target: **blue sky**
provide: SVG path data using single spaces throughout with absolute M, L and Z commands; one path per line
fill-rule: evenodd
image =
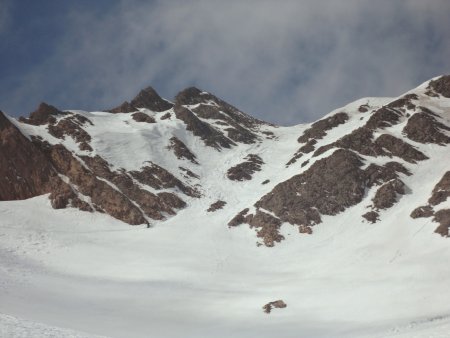
M 26 115 L 43 100 L 62 109 L 100 110 L 111 107 L 133 97 L 141 88 L 151 85 L 166 98 L 171 99 L 181 89 L 193 85 L 211 92 L 253 115 L 271 122 L 286 125 L 312 121 L 346 103 L 364 96 L 396 96 L 435 76 L 450 72 L 450 0 L 420 0 L 374 1 L 363 0 L 233 1 L 189 1 L 39 0 L 0 0 L 0 109 L 14 116 Z

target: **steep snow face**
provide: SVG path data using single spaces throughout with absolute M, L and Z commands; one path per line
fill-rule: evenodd
M 180 93 L 173 104 L 150 93 L 153 100 L 135 100 L 112 113 L 50 110 L 45 107 L 23 121 L 9 120 L 48 157 L 60 181 L 71 191 L 52 189 L 49 194 L 25 200 L 0 202 L 0 314 L 0 328 L 14 336 L 26 329 L 38 335 L 49 327 L 61 327 L 113 337 L 180 337 L 219 336 L 254 337 L 407 337 L 427 337 L 445 332 L 449 325 L 448 289 L 450 248 L 446 235 L 450 190 L 448 183 L 450 103 L 445 77 L 432 80 L 398 98 L 364 98 L 336 110 L 314 124 L 280 128 L 255 120 L 210 94 L 191 88 Z M 265 315 L 263 305 L 281 299 L 288 305 Z M 136 107 L 136 101 L 151 104 L 156 100 L 158 111 Z M 131 226 L 121 220 L 136 220 L 135 224 L 149 222 L 151 226 Z M 67 196 L 71 197 L 62 208 L 52 209 Z M 118 211 L 119 203 L 129 203 Z

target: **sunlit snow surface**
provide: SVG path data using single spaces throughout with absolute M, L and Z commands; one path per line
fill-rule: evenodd
M 336 217 L 323 216 L 323 223 L 315 226 L 313 236 L 300 235 L 296 226 L 283 225 L 282 231 L 286 239 L 272 248 L 258 247 L 255 232 L 245 225 L 230 230 L 226 224 L 238 212 L 254 203 L 278 183 L 308 168 L 300 168 L 301 161 L 286 169 L 285 165 L 299 147 L 296 139 L 308 125 L 271 129 L 278 138 L 219 152 L 205 147 L 201 141 L 185 130 L 181 121 L 171 120 L 152 125 L 135 123 L 127 114 L 83 113 L 93 121 L 95 126 L 85 128 L 93 137 L 94 150 L 117 168 L 138 169 L 149 159 L 169 169 L 179 167 L 176 158 L 156 142 L 167 143 L 173 132 L 195 152 L 202 167 L 187 162 L 183 165 L 200 175 L 203 198 L 187 200 L 189 206 L 176 215 L 147 229 L 143 226 L 130 226 L 103 214 L 82 212 L 75 209 L 53 210 L 46 195 L 24 201 L 0 202 L 0 337 L 93 337 L 97 335 L 112 337 L 412 337 L 448 337 L 450 330 L 450 241 L 433 233 L 437 225 L 429 219 L 412 219 L 408 216 L 415 207 L 425 204 L 434 186 L 448 169 L 449 151 L 445 147 L 412 143 L 432 159 L 415 165 L 401 161 L 414 175 L 400 177 L 413 192 L 403 196 L 395 207 L 380 213 L 381 221 L 375 224 L 364 223 L 361 215 L 366 212 L 372 196 Z M 317 144 L 317 148 L 364 124 L 369 116 L 357 112 L 357 106 L 369 102 L 376 107 L 394 99 L 363 99 L 336 111 L 348 111 L 351 121 L 332 130 Z M 226 169 L 240 162 L 247 153 L 259 154 L 266 163 L 250 182 L 233 182 L 225 178 Z M 267 315 L 260 309 L 265 303 L 282 298 L 288 305 Z M 207 214 L 207 207 L 219 198 L 228 202 L 223 210 Z M 46 135 L 37 127 L 19 125 L 28 134 Z M 403 122 L 384 131 L 400 137 Z M 367 161 L 382 163 L 389 159 L 366 157 Z M 79 152 L 69 138 L 64 143 L 68 148 Z M 271 179 L 268 185 L 260 185 L 266 179 Z M 421 104 L 433 106 L 432 97 L 430 101 Z

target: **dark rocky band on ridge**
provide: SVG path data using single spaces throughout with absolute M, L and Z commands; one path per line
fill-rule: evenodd
M 151 87 L 147 87 L 139 92 L 137 96 L 129 102 L 127 100 L 120 105 L 107 111 L 114 113 L 128 113 L 138 111 L 138 108 L 144 108 L 148 109 L 152 111 L 159 112 L 165 111 L 173 107 L 173 104 L 161 98 L 157 92 Z

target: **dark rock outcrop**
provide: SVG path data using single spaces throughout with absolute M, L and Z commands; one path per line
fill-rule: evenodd
M 387 209 L 392 207 L 396 202 L 399 195 L 405 195 L 405 186 L 403 182 L 399 179 L 394 179 L 382 185 L 377 191 L 373 199 L 373 207 L 377 209 Z
M 132 118 L 136 121 L 139 122 L 152 123 L 156 123 L 155 119 L 151 116 L 145 113 L 141 112 L 137 112 L 132 114 Z
M 258 155 L 254 154 L 249 154 L 243 159 L 247 160 L 239 164 L 228 169 L 227 173 L 227 177 L 231 180 L 238 181 L 251 180 L 254 173 L 261 170 L 261 167 L 264 163 L 262 159 Z
M 403 130 L 403 131 L 408 138 L 414 141 L 421 143 L 433 143 L 442 145 L 450 143 L 450 137 L 446 135 L 441 131 L 450 131 L 450 127 L 447 126 L 440 122 L 435 118 L 436 114 L 425 108 L 421 107 L 422 112 L 415 114 L 409 118 L 407 123 Z
M 227 203 L 225 201 L 219 200 L 211 204 L 207 210 L 207 212 L 213 212 L 223 208 Z
M 413 163 L 427 159 L 428 157 L 408 143 L 389 134 L 382 134 L 374 141 L 373 131 L 369 128 L 365 127 L 361 127 L 356 129 L 351 133 L 342 137 L 336 142 L 323 146 L 316 150 L 313 156 L 318 156 L 333 148 L 351 149 L 363 155 L 376 157 L 377 156 L 396 156 L 405 160 L 406 161 Z
M 329 117 L 318 121 L 312 124 L 312 126 L 304 131 L 303 135 L 299 137 L 297 141 L 300 143 L 305 143 L 294 155 L 285 165 L 288 166 L 294 163 L 305 154 L 309 153 L 315 150 L 315 144 L 326 135 L 328 131 L 348 121 L 349 117 L 347 113 L 343 112 L 340 112 Z
M 304 131 L 303 135 L 298 138 L 298 143 L 307 143 L 311 139 L 321 139 L 326 135 L 328 131 L 336 127 L 341 124 L 343 124 L 348 121 L 349 117 L 347 113 L 343 112 L 340 112 L 329 117 L 318 121 L 312 124 L 311 127 Z
M 55 137 L 61 139 L 65 139 L 66 135 L 72 137 L 75 142 L 79 144 L 80 150 L 84 150 L 93 151 L 89 144 L 91 140 L 91 137 L 82 127 L 90 123 L 92 126 L 92 122 L 84 116 L 77 114 L 68 113 L 66 116 L 61 119 L 56 123 L 53 121 L 49 122 L 47 129 L 50 134 Z
M 410 217 L 414 219 L 419 218 L 426 218 L 430 217 L 434 215 L 434 212 L 432 207 L 428 205 L 424 206 L 422 206 L 418 207 L 412 211 Z
M 205 104 L 203 107 L 214 105 L 216 109 L 208 109 L 209 111 L 203 114 L 214 114 L 214 116 L 219 116 L 220 112 L 231 118 L 226 121 L 231 120 L 243 127 L 247 129 L 252 129 L 260 125 L 267 124 L 267 123 L 252 117 L 240 111 L 236 108 L 228 103 L 207 92 L 203 92 L 199 89 L 194 87 L 189 87 L 177 94 L 175 98 L 175 105 L 190 105 Z M 215 112 L 211 111 L 215 110 Z
M 128 113 L 138 111 L 138 108 L 145 108 L 157 112 L 161 112 L 169 109 L 173 107 L 173 104 L 161 98 L 157 92 L 151 87 L 147 87 L 139 92 L 135 98 L 129 102 L 126 101 L 119 106 L 109 110 L 108 111 L 112 113 Z
M 338 149 L 329 156 L 314 163 L 306 171 L 279 184 L 268 194 L 264 196 L 255 204 L 256 210 L 255 214 L 249 214 L 247 209 L 238 214 L 230 221 L 229 226 L 235 226 L 245 223 L 256 228 L 260 237 L 267 238 L 264 242 L 269 246 L 282 239 L 279 230 L 281 223 L 285 222 L 302 227 L 311 227 L 321 222 L 321 215 L 336 215 L 348 208 L 361 202 L 367 188 L 393 180 L 391 185 L 389 184 L 380 192 L 376 203 L 378 207 L 388 206 L 392 201 L 390 194 L 391 190 L 402 192 L 400 185 L 397 181 L 398 173 L 410 174 L 400 163 L 390 162 L 383 166 L 373 164 L 364 169 L 362 159 L 352 151 L 344 149 Z
M 447 98 L 450 98 L 450 75 L 445 75 L 435 80 L 430 81 L 429 85 L 427 88 L 434 91 L 434 92 L 439 94 Z
M 0 200 L 15 200 L 26 199 L 51 192 L 52 181 L 60 181 L 55 171 L 43 153 L 12 124 L 0 110 Z
M 182 158 L 186 159 L 195 164 L 198 164 L 196 157 L 186 145 L 180 140 L 176 137 L 174 136 L 170 139 L 170 143 L 167 148 L 173 151 L 175 155 L 178 159 L 182 159 Z
M 287 306 L 287 304 L 282 300 L 278 300 L 276 301 L 270 302 L 264 305 L 263 307 L 263 311 L 268 314 L 270 314 L 273 308 L 286 308 Z
M 371 223 L 375 223 L 379 220 L 379 216 L 378 212 L 372 210 L 362 215 L 363 219 L 364 218 Z
M 59 144 L 53 145 L 40 141 L 36 141 L 58 173 L 65 175 L 70 181 L 73 187 L 76 188 L 77 192 L 89 197 L 96 210 L 101 210 L 116 218 L 132 225 L 147 223 L 142 211 L 128 198 L 120 191 L 115 189 L 109 184 L 104 181 L 97 178 L 98 173 L 94 173 L 88 169 L 78 160 L 63 146 Z M 73 195 L 69 194 L 67 188 L 60 191 L 53 191 L 50 197 L 53 205 L 68 204 Z
M 56 116 L 61 115 L 67 114 L 59 110 L 55 107 L 44 102 L 42 102 L 35 111 L 31 113 L 29 117 L 27 118 L 20 117 L 19 120 L 21 122 L 33 125 L 41 125 L 49 123 L 56 123 Z
M 435 212 L 433 208 L 435 208 L 443 202 L 445 202 L 450 195 L 450 171 L 447 171 L 433 189 L 431 196 L 428 200 L 428 205 L 418 207 L 412 211 L 410 217 L 414 219 L 423 217 L 426 218 L 434 216 L 433 221 L 441 224 L 436 228 L 435 232 L 440 234 L 445 237 L 449 237 L 450 219 L 450 209 L 442 209 Z
M 230 140 L 217 130 L 208 124 L 202 121 L 196 116 L 188 109 L 182 106 L 176 106 L 174 108 L 176 117 L 181 120 L 186 124 L 187 130 L 191 131 L 194 135 L 200 137 L 204 142 L 208 146 L 213 147 L 219 150 L 221 148 L 229 148 L 236 144 Z
M 438 211 L 434 214 L 434 216 L 433 221 L 438 222 L 439 226 L 434 231 L 444 237 L 449 237 L 450 219 L 450 209 L 443 209 Z
M 139 182 L 143 184 L 147 185 L 157 190 L 172 188 L 177 188 L 181 191 L 188 196 L 193 197 L 200 197 L 199 192 L 195 189 L 186 185 L 168 171 L 160 166 L 152 163 L 144 167 L 139 171 L 132 171 L 128 173 Z
M 442 178 L 436 185 L 433 189 L 432 194 L 428 201 L 429 204 L 435 206 L 447 200 L 448 197 L 450 197 L 450 171 L 447 171 Z

